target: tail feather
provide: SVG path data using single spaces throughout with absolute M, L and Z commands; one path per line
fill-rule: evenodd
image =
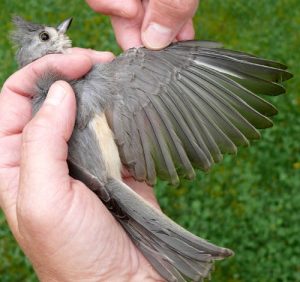
M 216 246 L 192 234 L 178 225 L 162 213 L 152 207 L 129 187 L 121 181 L 115 179 L 111 179 L 104 185 L 93 175 L 69 157 L 68 162 L 70 171 L 70 175 L 84 182 L 91 190 L 95 192 L 102 201 L 124 228 L 129 236 L 138 248 L 153 267 L 166 281 L 178 282 L 193 281 L 203 281 L 204 278 L 208 278 L 213 268 L 213 261 L 233 255 L 231 250 Z
M 134 222 L 131 219 L 131 223 L 121 220 L 120 222 L 121 224 L 133 241 L 138 248 L 144 255 L 151 264 L 162 277 L 168 281 L 174 281 L 178 282 L 185 281 L 181 274 L 172 264 L 172 262 L 168 255 L 160 251 L 160 246 L 154 242 L 152 237 L 150 233 L 144 230 L 136 224 L 137 225 L 130 224 Z
M 167 244 L 145 229 L 139 224 L 132 220 L 126 221 L 121 220 L 121 224 L 136 244 L 137 246 L 147 258 L 154 267 L 160 267 L 157 270 L 166 280 L 168 276 L 168 281 L 186 281 L 184 277 L 189 278 L 199 282 L 202 277 L 207 277 L 212 267 L 212 260 L 210 256 L 204 255 L 203 259 L 199 260 L 199 255 L 197 260 L 193 258 L 180 253 L 180 248 L 174 248 Z
M 194 281 L 202 281 L 202 279 L 207 278 L 212 269 L 214 260 L 224 258 L 233 255 L 232 251 L 228 249 L 216 246 L 192 234 L 175 223 L 162 213 L 152 207 L 126 185 L 122 182 L 114 179 L 110 179 L 105 187 L 112 198 L 126 216 L 126 219 L 122 218 L 118 219 L 121 224 L 136 245 L 160 275 L 168 281 L 186 281 L 191 278 Z

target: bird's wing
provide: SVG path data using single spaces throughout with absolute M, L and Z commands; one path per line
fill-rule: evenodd
M 176 184 L 179 179 L 178 175 L 189 178 L 194 177 L 194 168 L 200 168 L 207 171 L 214 163 L 221 161 L 223 153 L 236 153 L 238 145 L 247 146 L 250 140 L 260 138 L 260 134 L 257 129 L 271 127 L 273 122 L 268 118 L 276 113 L 276 109 L 268 102 L 255 94 L 276 95 L 286 92 L 280 83 L 292 77 L 283 64 L 258 58 L 248 54 L 226 50 L 211 42 L 188 41 L 174 44 L 162 51 L 152 51 L 142 48 L 129 50 L 104 67 L 103 72 L 109 82 L 112 99 L 107 115 L 109 123 L 113 131 L 122 161 L 137 180 L 146 180 L 149 184 L 154 184 L 157 176 Z

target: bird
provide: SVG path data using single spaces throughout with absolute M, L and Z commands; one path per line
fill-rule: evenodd
M 277 109 L 260 95 L 275 96 L 286 92 L 282 82 L 293 77 L 284 64 L 274 61 L 263 59 L 247 53 L 225 49 L 217 42 L 192 40 L 173 43 L 161 50 L 152 50 L 142 47 L 129 49 L 108 63 L 94 65 L 85 76 L 77 80 L 69 80 L 57 71 L 50 71 L 41 76 L 36 82 L 32 101 L 34 114 L 38 111 L 45 99 L 51 85 L 58 80 L 66 80 L 72 87 L 76 96 L 77 108 L 75 127 L 68 144 L 69 150 L 67 159 L 70 176 L 81 181 L 96 194 L 127 233 L 136 246 L 159 274 L 167 281 L 202 281 L 210 275 L 215 261 L 234 255 L 232 250 L 215 245 L 189 232 L 174 222 L 159 210 L 151 206 L 122 181 L 121 170 L 123 165 L 137 181 L 145 181 L 150 185 L 154 185 L 159 177 L 175 186 L 184 178 L 192 180 L 195 176 L 195 169 L 207 171 L 216 163 L 220 162 L 225 154 L 236 154 L 238 146 L 248 146 L 251 140 L 260 139 L 259 129 L 272 127 L 271 117 L 277 113 Z M 11 37 L 17 49 L 16 58 L 20 68 L 48 54 L 63 53 L 73 45 L 66 33 L 72 23 L 72 18 L 67 19 L 57 26 L 49 26 L 28 21 L 16 15 L 13 19 L 14 28 Z

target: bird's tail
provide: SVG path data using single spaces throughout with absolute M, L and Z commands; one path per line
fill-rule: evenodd
M 150 205 L 124 183 L 115 179 L 110 179 L 105 186 L 105 188 L 111 197 L 108 206 L 131 238 L 137 247 L 161 276 L 168 281 L 186 281 L 190 279 L 194 281 L 200 281 L 209 276 L 212 269 L 214 260 L 221 259 L 233 255 L 232 251 L 228 249 L 216 246 L 194 235 L 181 227 L 166 216 L 161 212 Z

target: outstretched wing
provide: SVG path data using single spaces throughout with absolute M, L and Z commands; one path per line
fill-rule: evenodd
M 144 48 L 131 49 L 115 59 L 112 63 L 106 65 L 106 75 L 110 74 L 111 89 L 115 94 L 107 116 L 118 146 L 122 162 L 127 166 L 137 180 L 146 180 L 149 184 L 154 184 L 157 176 L 174 184 L 178 182 L 178 175 L 189 178 L 193 178 L 195 173 L 193 167 L 207 170 L 215 163 L 221 161 L 223 153 L 236 153 L 238 145 L 247 146 L 250 140 L 260 138 L 260 134 L 257 129 L 271 127 L 272 123 L 268 117 L 275 115 L 277 110 L 268 102 L 256 95 L 258 93 L 268 95 L 276 95 L 286 92 L 280 83 L 292 77 L 283 64 L 258 58 L 248 54 L 226 50 L 213 43 L 200 41 L 188 41 L 173 44 L 164 50 L 158 51 L 151 51 Z

